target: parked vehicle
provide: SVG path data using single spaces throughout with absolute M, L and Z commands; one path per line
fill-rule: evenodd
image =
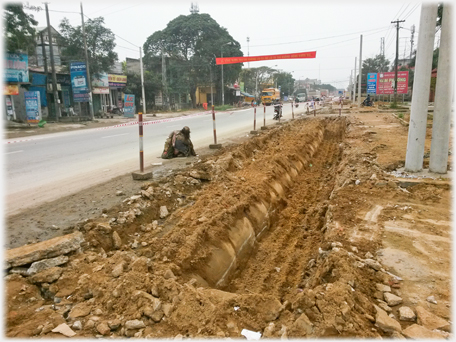
M 279 89 L 273 88 L 265 88 L 267 89 L 263 89 L 261 96 L 261 100 L 264 105 L 270 105 L 276 103 L 278 103 L 280 100 L 280 93 Z
M 279 120 L 280 117 L 282 117 L 282 104 L 279 103 L 274 105 L 274 114 L 273 119 L 275 120 Z
M 306 102 L 307 100 L 307 94 L 305 93 L 298 93 L 296 96 L 296 100 L 297 104 L 299 102 Z

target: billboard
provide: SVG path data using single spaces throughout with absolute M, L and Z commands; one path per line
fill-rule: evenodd
M 24 93 L 25 97 L 25 102 L 26 112 L 27 122 L 30 123 L 38 123 L 41 119 L 40 93 L 37 91 L 29 91 Z
M 108 74 L 109 87 L 125 87 L 127 82 L 127 77 L 126 75 L 122 75 Z
M 394 94 L 394 88 L 395 72 L 385 72 L 381 73 L 378 73 L 377 94 Z M 408 79 L 409 71 L 398 71 L 397 86 L 397 94 L 408 94 Z
M 87 78 L 86 67 L 85 63 L 81 62 L 72 62 L 70 64 L 71 86 L 72 84 L 74 102 L 89 102 L 89 92 Z
M 5 56 L 4 78 L 5 82 L 29 83 L 28 64 L 28 55 L 22 54 L 6 53 Z
M 135 113 L 135 95 L 127 94 L 125 94 L 124 97 L 124 117 L 134 117 Z
M 367 93 L 376 94 L 377 88 L 377 73 L 368 73 L 367 76 Z

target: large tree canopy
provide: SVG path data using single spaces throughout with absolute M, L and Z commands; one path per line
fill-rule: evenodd
M 115 36 L 110 29 L 104 27 L 104 20 L 101 16 L 94 19 L 90 19 L 85 23 L 85 27 L 89 65 L 91 74 L 95 74 L 108 71 L 118 59 L 117 53 L 113 51 L 115 47 Z M 71 26 L 68 19 L 64 17 L 59 26 L 62 37 L 61 45 L 62 47 L 62 59 L 68 63 L 71 61 L 85 61 L 84 42 L 82 32 L 82 26 L 75 27 Z
M 33 17 L 34 16 L 25 13 L 24 8 L 30 9 L 38 11 L 40 9 L 36 7 L 24 7 L 24 5 L 20 3 L 16 3 L 14 4 L 6 4 L 4 8 L 3 18 L 4 22 L 3 29 L 3 35 L 6 51 L 14 53 L 23 52 L 30 54 L 34 53 L 35 43 L 35 27 L 38 23 Z
M 159 69 L 162 52 L 166 56 L 167 62 L 172 81 L 167 84 L 176 90 L 183 91 L 185 87 L 191 97 L 194 105 L 196 87 L 210 85 L 210 75 L 212 71 L 212 81 L 219 90 L 221 86 L 221 66 L 215 66 L 215 57 L 220 57 L 222 52 L 224 56 L 243 56 L 239 43 L 233 39 L 229 33 L 207 14 L 194 13 L 186 16 L 182 15 L 170 21 L 164 30 L 156 32 L 149 36 L 143 46 L 145 55 L 144 62 L 146 69 Z M 242 66 L 241 64 L 224 65 L 224 84 L 233 83 L 237 78 Z

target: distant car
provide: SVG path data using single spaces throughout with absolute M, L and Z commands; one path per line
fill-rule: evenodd
M 305 93 L 300 93 L 296 95 L 296 102 L 305 102 L 307 101 L 307 97 Z

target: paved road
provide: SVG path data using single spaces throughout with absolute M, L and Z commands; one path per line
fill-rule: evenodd
M 21 142 L 4 145 L 4 151 L 6 186 L 6 215 L 14 214 L 29 207 L 65 196 L 83 189 L 106 181 L 123 174 L 139 170 L 139 131 L 137 125 L 101 129 L 91 129 L 35 136 Z M 146 169 L 153 163 L 161 162 L 160 157 L 166 138 L 172 130 L 180 129 L 187 124 L 191 129 L 191 138 L 196 151 L 213 143 L 213 122 L 211 113 L 198 116 L 174 118 L 166 122 L 144 125 L 144 165 Z M 216 113 L 217 142 L 222 144 L 233 137 L 249 133 L 253 128 L 254 108 L 248 108 L 231 112 Z M 263 107 L 257 107 L 257 131 L 263 124 Z M 269 105 L 266 109 L 267 126 L 273 124 L 273 107 Z M 284 103 L 283 119 L 291 119 L 291 103 Z M 294 114 L 304 113 L 305 105 L 300 103 L 299 108 L 294 108 Z

